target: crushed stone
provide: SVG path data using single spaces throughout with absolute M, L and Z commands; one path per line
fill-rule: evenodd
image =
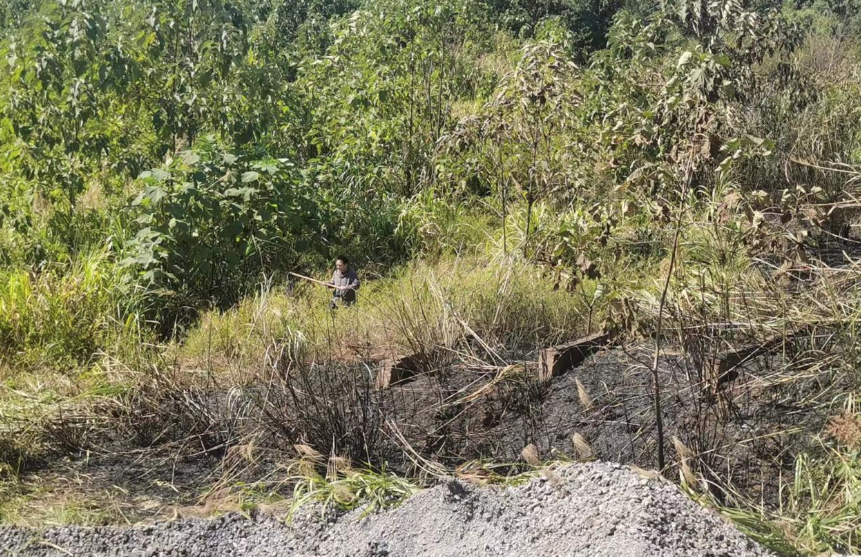
M 235 512 L 212 519 L 185 519 L 136 527 L 54 527 L 41 530 L 0 526 L 0 555 L 7 557 L 229 557 L 320 557 L 430 557 L 503 556 L 558 557 L 567 556 L 600 557 L 748 557 L 772 555 L 715 513 L 690 500 L 668 481 L 648 479 L 619 464 L 596 462 L 566 466 L 516 487 L 478 487 L 454 479 L 416 494 L 401 507 L 362 518 L 359 510 L 321 520 L 319 513 L 306 510 L 288 524 L 264 513 L 256 513 L 249 519 Z

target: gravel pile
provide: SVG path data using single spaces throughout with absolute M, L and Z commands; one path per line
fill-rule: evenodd
M 262 513 L 249 520 L 234 514 L 210 520 L 187 519 L 133 528 L 108 527 L 92 529 L 64 527 L 39 531 L 0 526 L 0 555 L 35 557 L 87 556 L 174 557 L 280 556 L 285 557 L 347 556 L 356 557 L 526 556 L 651 557 L 740 557 L 772 555 L 755 544 L 714 513 L 694 503 L 666 481 L 645 479 L 625 467 L 608 463 L 593 463 L 563 467 L 552 475 L 512 488 L 478 488 L 455 480 L 418 493 L 398 509 L 359 520 L 359 513 L 349 513 L 324 523 L 305 514 L 288 526 Z

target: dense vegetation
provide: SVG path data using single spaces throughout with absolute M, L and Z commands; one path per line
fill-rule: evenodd
M 323 356 L 335 344 L 399 345 L 413 350 L 451 344 L 448 318 L 454 313 L 488 343 L 521 353 L 614 323 L 630 340 L 659 338 L 701 357 L 735 344 L 784 338 L 782 381 L 823 377 L 804 403 L 822 405 L 832 417 L 815 450 L 799 454 L 787 504 L 761 505 L 751 493 L 718 499 L 763 539 L 788 538 L 800 552 L 859 547 L 861 472 L 854 461 L 861 442 L 853 399 L 861 383 L 856 327 L 861 306 L 857 262 L 861 133 L 861 6 L 856 0 L 680 0 L 662 3 L 603 0 L 12 0 L 0 7 L 0 380 L 0 481 L 17 482 L 26 461 L 47 448 L 75 452 L 83 442 L 40 429 L 66 403 L 100 417 L 115 405 L 133 405 L 166 377 L 194 367 L 228 373 L 232 385 L 253 384 L 273 345 Z M 366 279 L 384 276 L 341 332 L 334 333 L 318 292 L 282 293 L 290 271 L 322 273 L 339 253 L 349 254 Z M 170 386 L 193 382 L 192 373 Z

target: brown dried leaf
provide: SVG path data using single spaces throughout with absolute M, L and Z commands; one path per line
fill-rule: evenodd
M 522 450 L 521 454 L 521 458 L 526 462 L 532 466 L 540 466 L 541 462 L 539 458 L 537 449 L 533 444 L 529 444 Z
M 578 392 L 578 397 L 583 407 L 588 410 L 593 406 L 593 402 L 585 387 L 579 379 L 575 379 L 576 384 Z
M 583 436 L 578 433 L 574 433 L 572 437 L 572 443 L 579 458 L 584 460 L 591 459 L 593 455 L 591 447 Z

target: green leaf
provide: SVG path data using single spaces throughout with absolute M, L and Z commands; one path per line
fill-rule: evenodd
M 242 174 L 241 179 L 242 183 L 247 183 L 257 181 L 259 178 L 259 173 L 255 171 L 247 171 Z
M 270 160 L 265 161 L 260 161 L 253 163 L 252 167 L 262 172 L 265 172 L 273 176 L 278 170 L 278 165 L 276 161 Z
M 196 164 L 200 161 L 200 156 L 192 151 L 184 151 L 180 154 L 180 158 L 183 163 L 189 166 L 192 166 Z
M 144 197 L 149 200 L 153 203 L 158 203 L 159 201 L 167 196 L 166 190 L 158 186 L 148 186 L 144 191 Z
M 719 65 L 727 68 L 731 67 L 732 63 L 730 57 L 723 53 L 721 53 L 714 56 L 714 61 Z
M 251 196 L 258 190 L 250 187 L 244 187 L 242 188 L 231 188 L 225 191 L 223 195 L 230 197 L 242 197 L 245 201 L 249 201 Z
M 690 62 L 693 55 L 691 51 L 685 51 L 680 57 L 678 61 L 677 67 L 681 68 Z
M 154 169 L 152 172 L 152 176 L 159 182 L 167 181 L 171 176 L 169 172 L 165 170 L 161 169 Z

